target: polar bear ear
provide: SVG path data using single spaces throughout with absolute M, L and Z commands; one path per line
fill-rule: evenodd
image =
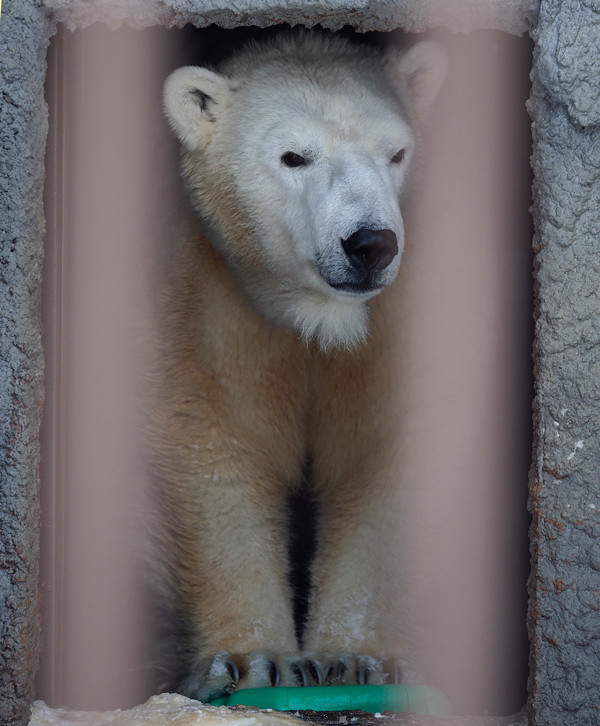
M 424 122 L 428 116 L 434 101 L 443 83 L 447 69 L 447 56 L 441 45 L 434 41 L 428 40 L 419 42 L 404 52 L 390 51 L 388 58 L 388 67 L 390 75 L 395 84 L 400 86 L 403 98 L 408 97 L 408 109 L 418 122 Z
M 221 112 L 230 91 L 229 83 L 226 77 L 208 69 L 194 66 L 186 66 L 175 71 L 167 78 L 164 88 L 163 99 L 165 112 L 170 124 L 180 141 L 190 150 L 204 147 L 211 135 L 212 126 Z

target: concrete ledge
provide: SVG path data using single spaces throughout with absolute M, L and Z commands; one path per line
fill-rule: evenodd
M 68 726 L 74 724 L 93 726 L 166 726 L 172 724 L 180 726 L 282 726 L 334 726 L 353 723 L 362 726 L 527 726 L 525 714 L 517 714 L 507 717 L 452 718 L 420 715 L 412 713 L 382 714 L 373 714 L 362 711 L 339 711 L 325 712 L 303 711 L 292 714 L 247 708 L 238 705 L 232 708 L 207 706 L 179 695 L 165 693 L 151 698 L 145 703 L 132 709 L 102 712 L 85 712 L 49 708 L 39 700 L 32 705 L 32 714 L 29 726 Z

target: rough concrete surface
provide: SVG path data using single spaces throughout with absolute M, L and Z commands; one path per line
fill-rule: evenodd
M 534 131 L 535 215 L 537 255 L 536 424 L 537 444 L 532 472 L 532 567 L 529 625 L 532 642 L 529 717 L 538 726 L 586 726 L 600 722 L 600 633 L 598 611 L 600 606 L 599 507 L 597 488 L 600 455 L 600 258 L 597 249 L 600 232 L 600 13 L 597 0 L 468 0 L 320 2 L 189 0 L 10 0 L 4 3 L 0 24 L 0 229 L 3 235 L 0 256 L 0 451 L 2 457 L 0 512 L 0 719 L 6 725 L 27 723 L 39 647 L 37 578 L 38 540 L 38 432 L 41 413 L 43 368 L 40 338 L 40 272 L 43 233 L 42 196 L 46 111 L 43 99 L 46 48 L 55 20 L 75 29 L 100 19 L 115 26 L 126 20 L 135 26 L 218 23 L 226 27 L 242 24 L 320 23 L 333 29 L 349 23 L 363 30 L 401 27 L 412 32 L 441 24 L 461 31 L 486 27 L 519 34 L 531 29 L 537 44 L 531 111 Z
M 532 34 L 537 42 L 530 109 L 533 120 L 534 211 L 537 283 L 535 360 L 536 370 L 536 449 L 531 473 L 532 551 L 529 628 L 531 642 L 530 719 L 540 726 L 577 726 L 600 723 L 600 497 L 597 484 L 600 470 L 600 161 L 600 74 L 598 50 L 600 46 L 600 9 L 597 3 L 552 0 L 542 3 L 539 25 Z
M 32 677 L 37 667 L 40 640 L 38 602 L 39 512 L 38 472 L 39 456 L 38 432 L 41 418 L 43 361 L 41 346 L 40 300 L 43 221 L 41 198 L 44 175 L 44 152 L 47 127 L 47 116 L 43 93 L 49 25 L 32 3 L 4 2 L 0 24 L 0 146 L 2 174 L 0 180 L 0 469 L 0 723 L 8 726 L 26 721 L 34 693 Z
M 566 107 L 572 120 L 584 127 L 600 123 L 600 82 L 599 21 L 600 5 L 594 0 L 561 0 L 561 2 L 544 2 L 534 37 L 538 45 L 537 74 L 551 97 Z
M 313 0 L 306 2 L 299 0 L 238 0 L 231 2 L 215 0 L 43 0 L 44 5 L 58 21 L 63 22 L 71 29 L 88 25 L 95 21 L 107 22 L 115 28 L 124 22 L 139 28 L 160 24 L 168 26 L 181 26 L 189 22 L 201 28 L 214 23 L 226 28 L 244 25 L 266 26 L 281 23 L 312 25 L 320 24 L 334 31 L 345 25 L 353 25 L 362 30 L 387 30 L 400 27 L 408 31 L 416 32 L 439 26 L 464 32 L 480 28 L 496 29 L 519 35 L 530 30 L 537 13 L 540 0 L 418 0 L 395 0 L 391 2 L 384 0 Z

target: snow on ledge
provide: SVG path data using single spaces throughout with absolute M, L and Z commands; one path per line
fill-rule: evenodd
M 203 726 L 309 726 L 305 722 L 284 713 L 253 710 L 234 710 L 224 707 L 215 707 L 206 705 L 178 694 L 165 693 L 150 698 L 145 703 L 131 709 L 100 712 L 75 711 L 66 709 L 52 709 L 41 701 L 36 701 L 32 706 L 30 726 Z
M 239 0 L 40 0 L 42 5 L 56 21 L 63 23 L 71 30 L 85 27 L 96 21 L 104 22 L 114 29 L 124 23 L 139 29 L 156 25 L 181 27 L 188 22 L 202 28 L 214 23 L 226 28 L 245 25 L 267 26 L 280 23 L 299 24 L 310 26 L 319 24 L 334 31 L 349 23 L 361 31 L 378 30 L 389 30 L 400 27 L 409 32 L 418 32 L 441 26 L 457 32 L 467 32 L 478 29 L 494 29 L 517 35 L 528 32 L 536 21 L 541 0 L 393 0 Z

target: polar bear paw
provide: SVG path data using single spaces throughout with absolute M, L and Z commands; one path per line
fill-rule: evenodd
M 204 659 L 182 683 L 179 690 L 189 697 L 205 702 L 228 694 L 238 689 L 277 686 L 304 686 L 316 683 L 318 675 L 312 663 L 298 654 L 277 654 L 264 651 L 256 651 L 246 654 L 234 654 L 222 651 L 214 655 Z
M 409 668 L 407 662 L 399 659 L 385 660 L 369 655 L 331 654 L 277 654 L 264 651 L 256 651 L 246 654 L 236 654 L 222 651 L 201 661 L 191 674 L 180 685 L 180 692 L 189 697 L 205 702 L 227 695 L 238 689 L 278 686 L 299 687 L 317 685 L 357 685 L 395 683 L 420 683 L 417 673 Z
M 305 655 L 305 668 L 311 676 L 311 685 L 327 685 L 382 684 L 386 682 L 387 676 L 381 660 L 373 656 L 361 655 L 316 653 Z
M 305 655 L 304 663 L 306 672 L 310 675 L 310 685 L 379 685 L 389 683 L 419 683 L 418 675 L 408 665 L 407 661 L 399 659 L 383 659 L 369 655 L 357 655 L 347 654 L 335 655 L 319 653 Z

